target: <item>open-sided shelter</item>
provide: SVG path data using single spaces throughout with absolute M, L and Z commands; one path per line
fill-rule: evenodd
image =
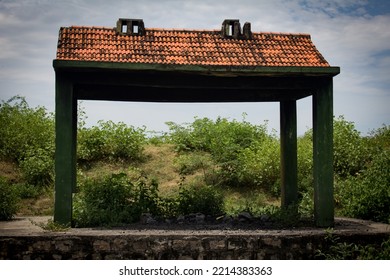
M 333 178 L 333 77 L 341 72 L 339 67 L 331 67 L 312 43 L 310 35 L 299 34 L 252 32 L 250 23 L 245 23 L 242 28 L 238 19 L 230 19 L 223 21 L 221 30 L 186 30 L 146 28 L 142 19 L 119 19 L 115 28 L 73 26 L 60 28 L 56 58 L 53 62 L 56 76 L 56 107 L 55 206 L 54 221 L 68 225 L 72 218 L 72 197 L 76 184 L 77 100 L 101 100 L 159 102 L 263 102 L 272 101 L 280 103 L 281 184 L 282 194 L 282 208 L 297 203 L 297 123 L 296 100 L 312 95 L 313 118 L 314 204 L 316 225 L 326 227 L 331 226 L 334 221 Z

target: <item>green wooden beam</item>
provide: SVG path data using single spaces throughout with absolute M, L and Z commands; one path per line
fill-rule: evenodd
M 104 62 L 98 61 L 83 61 L 61 60 L 54 59 L 53 62 L 53 66 L 55 69 L 72 70 L 82 71 L 86 69 L 108 69 L 118 71 L 125 70 L 146 71 L 181 72 L 201 72 L 206 75 L 225 76 L 232 76 L 247 75 L 251 76 L 264 75 L 272 75 L 285 76 L 289 75 L 330 76 L 334 76 L 340 73 L 340 67 L 316 67 L 294 66 L 273 66 L 275 67 L 265 66 L 245 67 L 239 66 L 235 67 L 229 66 L 218 66 L 196 65 L 163 64 L 143 63 Z
M 56 145 L 55 158 L 55 197 L 54 220 L 56 222 L 65 225 L 70 225 L 72 218 L 72 193 L 76 185 L 76 144 L 77 122 L 77 100 L 73 92 L 73 85 L 70 79 L 68 79 L 67 75 L 56 73 L 56 109 L 55 118 L 56 126 L 55 130 L 56 136 L 55 141 Z
M 327 82 L 320 86 L 320 88 L 313 94 L 313 148 L 314 176 L 314 198 L 315 220 L 318 227 L 331 227 L 334 223 L 334 209 L 333 186 L 333 85 L 331 77 Z
M 230 89 L 224 89 L 206 88 L 202 89 L 188 88 L 174 88 L 170 89 L 166 88 L 141 86 L 137 87 L 133 86 L 77 85 L 75 89 L 78 99 L 83 100 L 96 100 L 144 102 L 184 102 L 186 103 L 199 102 L 277 102 L 283 100 L 289 100 L 292 98 L 299 99 L 310 95 L 308 90 L 270 90 L 266 89 L 262 90 Z
M 281 158 L 281 200 L 282 208 L 290 208 L 293 206 L 297 206 L 298 202 L 297 173 L 297 125 L 296 100 L 280 101 L 280 112 Z

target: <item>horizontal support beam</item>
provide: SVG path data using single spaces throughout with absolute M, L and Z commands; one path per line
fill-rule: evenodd
M 85 88 L 88 86 L 107 87 L 123 86 L 127 87 L 142 88 L 177 90 L 181 91 L 185 90 L 204 91 L 214 91 L 219 90 L 234 91 L 243 91 L 247 90 L 256 92 L 263 91 L 277 91 L 281 90 L 307 92 L 311 92 L 307 96 L 318 89 L 327 81 L 327 77 L 250 77 L 246 76 L 242 77 L 221 77 L 197 75 L 186 73 L 162 73 L 153 71 L 141 72 L 119 72 L 106 71 L 102 72 L 64 72 L 60 75 L 65 75 L 69 77 L 74 84 L 82 86 Z
M 90 85 L 76 85 L 75 88 L 77 99 L 86 100 L 128 101 L 151 102 L 270 102 L 288 100 L 297 100 L 310 95 L 311 91 L 295 90 L 248 90 L 226 89 L 213 89 L 177 88 L 176 89 L 164 88 L 137 87 L 131 86 L 112 86 Z
M 339 67 L 321 67 L 279 66 L 270 67 L 268 66 L 248 66 L 244 67 L 240 66 L 235 67 L 229 66 L 218 66 L 196 65 L 163 64 L 132 63 L 110 62 L 79 61 L 59 60 L 53 60 L 53 67 L 57 70 L 64 69 L 73 71 L 85 69 L 106 70 L 123 70 L 142 71 L 149 70 L 164 72 L 194 72 L 201 73 L 205 75 L 249 76 L 265 76 L 269 75 L 274 76 L 303 75 L 314 76 L 325 76 L 332 77 L 337 75 L 341 72 Z

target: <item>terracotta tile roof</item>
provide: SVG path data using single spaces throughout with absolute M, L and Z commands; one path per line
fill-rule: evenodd
M 328 63 L 319 52 L 311 41 L 310 34 L 264 33 L 252 33 L 252 39 L 243 39 L 223 38 L 220 30 L 204 30 L 144 29 L 144 35 L 130 35 L 118 33 L 115 28 L 73 26 L 71 27 L 62 27 L 60 31 L 56 59 L 61 60 L 136 63 L 159 64 L 196 65 L 210 66 L 214 65 L 221 66 L 237 66 L 241 67 L 266 66 L 294 66 L 329 67 Z

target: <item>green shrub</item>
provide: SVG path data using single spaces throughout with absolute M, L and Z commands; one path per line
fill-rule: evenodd
M 327 234 L 325 237 L 326 244 L 325 248 L 320 249 L 316 251 L 316 257 L 321 259 L 332 260 L 388 260 L 390 257 L 390 239 L 384 240 L 379 247 L 377 244 L 369 244 L 365 245 L 353 243 L 341 242 L 340 237 L 334 235 L 332 230 L 327 230 Z
M 389 260 L 390 258 L 390 238 L 383 242 L 382 241 L 381 248 L 377 251 L 380 251 L 376 254 L 373 254 L 373 255 L 372 259 L 385 260 Z
M 151 131 L 147 131 L 146 133 L 147 137 L 147 143 L 155 146 L 159 146 L 168 142 L 167 137 L 168 137 L 166 132 Z
M 267 137 L 260 141 L 256 141 L 249 147 L 243 150 L 238 157 L 240 164 L 239 173 L 241 185 L 260 187 L 269 193 L 273 193 L 274 195 L 278 195 L 280 189 L 279 185 L 280 177 L 280 147 L 279 140 L 275 137 Z
M 214 121 L 207 118 L 197 119 L 191 124 L 180 125 L 173 123 L 167 123 L 170 130 L 170 141 L 176 145 L 176 149 L 180 152 L 187 151 L 201 151 L 210 153 L 217 166 L 216 170 L 220 181 L 219 185 L 237 186 L 240 185 L 240 162 L 238 159 L 240 153 L 245 149 L 249 147 L 256 141 L 261 141 L 267 137 L 266 130 L 266 125 L 253 125 L 245 121 L 239 122 L 235 120 L 231 121 L 224 118 L 218 118 Z
M 177 217 L 179 214 L 179 205 L 178 196 L 173 196 L 171 197 L 159 197 L 158 202 L 158 212 L 157 216 L 163 218 L 170 218 Z
M 364 168 L 366 163 L 368 159 L 368 152 L 360 133 L 356 130 L 353 122 L 346 121 L 341 115 L 339 118 L 334 120 L 334 170 L 336 174 L 342 177 L 346 177 L 350 175 L 354 176 L 358 173 Z
M 181 187 L 179 192 L 176 196 L 163 198 L 158 195 L 158 186 L 155 181 L 147 182 L 145 178 L 133 183 L 125 173 L 120 173 L 104 176 L 99 178 L 93 179 L 88 178 L 81 182 L 79 188 L 80 192 L 76 194 L 74 201 L 73 218 L 75 227 L 98 226 L 111 226 L 138 222 L 142 213 L 149 213 L 156 217 L 161 217 L 165 218 L 174 216 L 200 212 L 206 215 L 215 215 L 223 212 L 223 197 L 215 188 L 206 186 L 196 187 Z
M 312 130 L 310 130 L 302 136 L 297 138 L 297 148 L 298 156 L 297 154 L 298 182 L 298 189 L 301 195 L 302 196 L 309 191 L 313 189 L 313 153 Z
M 54 159 L 52 154 L 48 154 L 47 150 L 46 150 L 40 148 L 35 150 L 31 150 L 26 153 L 26 157 L 20 162 L 20 168 L 24 179 L 28 185 L 33 185 L 39 187 L 43 187 L 48 186 L 53 184 L 54 180 Z
M 314 216 L 314 206 L 313 193 L 313 189 L 310 189 L 305 192 L 302 192 L 299 204 L 299 206 L 298 210 L 302 217 L 310 218 Z
M 45 107 L 30 108 L 26 101 L 23 97 L 16 96 L 5 102 L 0 105 L 0 158 L 14 161 L 19 165 L 24 185 L 32 186 L 40 188 L 52 185 L 54 176 L 54 120 L 52 115 L 47 113 Z M 38 193 L 42 190 L 34 190 L 30 189 L 29 193 Z
M 14 185 L 15 190 L 16 189 L 18 197 L 21 199 L 25 199 L 30 198 L 36 199 L 37 198 L 44 193 L 45 189 L 37 187 L 37 186 L 26 183 L 21 182 Z
M 110 121 L 99 121 L 98 126 L 94 126 L 91 128 L 83 128 L 79 130 L 78 137 L 78 160 L 82 162 L 89 162 L 107 159 L 110 160 L 138 160 L 142 158 L 143 146 L 146 142 L 146 138 L 144 133 L 145 129 L 143 128 L 136 128 L 127 125 L 121 122 L 117 123 Z
M 215 215 L 223 213 L 223 197 L 214 187 L 210 186 L 204 186 L 198 187 L 192 186 L 186 187 L 182 186 L 179 191 L 178 204 L 178 213 L 185 215 L 192 213 L 202 213 L 206 215 Z
M 100 177 L 95 179 L 85 179 L 79 186 L 80 192 L 76 196 L 74 202 L 74 223 L 76 227 L 95 226 L 110 226 L 134 222 L 138 221 L 142 213 L 147 212 L 156 215 L 158 214 L 158 192 L 157 185 L 154 181 L 148 184 L 143 180 L 140 180 L 134 183 L 129 179 L 125 173 L 120 173 Z
M 18 162 L 25 160 L 30 156 L 31 151 L 44 150 L 46 155 L 54 156 L 54 120 L 53 115 L 47 113 L 45 107 L 30 108 L 25 99 L 19 96 L 15 96 L 6 102 L 0 103 L 0 157 Z
M 244 120 L 241 122 L 235 120 L 229 121 L 228 119 L 219 117 L 214 121 L 207 118 L 197 119 L 191 124 L 179 125 L 172 122 L 167 123 L 170 131 L 169 135 L 171 140 L 176 146 L 178 151 L 191 151 L 196 150 L 209 152 L 219 160 L 217 161 L 225 162 L 234 157 L 238 151 L 251 145 L 253 141 L 261 139 L 266 136 L 266 125 L 253 125 Z
M 390 155 L 390 149 L 377 155 L 372 161 L 369 168 L 361 172 L 361 175 L 355 177 L 351 176 L 344 180 L 340 180 L 336 186 L 336 200 L 341 204 L 342 214 L 352 217 L 377 221 L 381 222 L 390 223 Z
M 382 127 L 372 131 L 368 137 L 364 137 L 363 140 L 367 150 L 367 157 L 370 161 L 379 154 L 383 152 L 384 151 L 389 151 L 390 149 L 390 125 L 386 126 L 387 125 L 383 125 Z M 370 166 L 369 161 L 367 165 L 366 163 L 366 167 Z
M 132 204 L 128 201 L 130 196 L 131 198 L 134 187 L 132 183 L 127 181 L 123 174 L 119 174 L 117 175 L 107 176 L 103 178 L 93 179 L 88 179 L 80 183 L 80 192 L 75 196 L 73 216 L 76 227 L 110 225 L 122 223 L 130 219 L 128 212 L 128 207 Z
M 8 220 L 12 219 L 15 214 L 16 214 L 19 207 L 18 208 L 19 198 L 16 189 L 4 179 L 5 178 L 0 177 L 0 220 Z
M 180 152 L 185 151 L 191 151 L 197 149 L 192 143 L 193 142 L 192 137 L 192 129 L 190 124 L 177 124 L 173 122 L 165 122 L 169 129 L 169 132 L 167 136 L 167 141 L 172 143 L 175 145 L 176 151 Z
M 77 148 L 77 155 L 78 161 L 83 162 L 81 163 L 102 160 L 107 155 L 104 149 L 105 144 L 105 140 L 104 133 L 96 126 L 88 129 L 87 128 L 83 128 L 78 131 Z

